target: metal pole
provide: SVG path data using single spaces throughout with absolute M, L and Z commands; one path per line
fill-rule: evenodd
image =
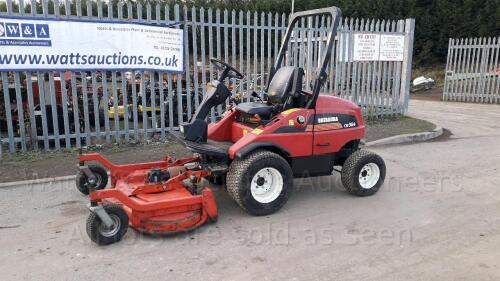
M 414 37 L 415 19 L 406 19 L 405 28 L 405 54 L 402 66 L 403 67 L 401 76 L 400 99 L 400 104 L 402 107 L 401 114 L 405 114 L 408 112 L 409 94 L 411 79 L 412 63 L 413 49 Z

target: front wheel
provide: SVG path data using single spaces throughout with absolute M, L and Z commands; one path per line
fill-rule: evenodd
M 349 193 L 358 196 L 369 196 L 375 194 L 380 188 L 384 182 L 386 173 L 386 167 L 382 158 L 378 155 L 372 152 L 364 150 L 358 150 L 348 157 L 343 166 L 341 173 L 341 179 L 344 186 Z
M 229 195 L 245 210 L 250 214 L 259 216 L 272 214 L 280 209 L 287 201 L 293 186 L 293 176 L 291 168 L 289 164 L 284 158 L 277 154 L 266 150 L 261 150 L 254 152 L 242 159 L 237 159 L 232 162 L 227 175 L 226 184 Z
M 103 207 L 106 212 L 110 217 L 114 224 L 110 227 L 107 227 L 102 221 L 96 213 L 92 212 L 89 216 L 87 220 L 87 234 L 91 240 L 99 245 L 106 245 L 114 243 L 120 241 L 127 231 L 129 222 L 128 216 L 121 206 L 117 205 L 104 205 Z

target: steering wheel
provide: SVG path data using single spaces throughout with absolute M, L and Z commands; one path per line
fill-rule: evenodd
M 223 81 L 226 77 L 237 79 L 242 79 L 244 76 L 237 70 L 232 66 L 220 60 L 215 58 L 211 58 L 210 60 L 211 62 L 217 69 L 222 70 L 221 76 L 219 77 L 219 81 Z

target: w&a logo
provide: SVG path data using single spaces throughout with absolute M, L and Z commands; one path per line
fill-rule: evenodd
M 0 37 L 17 38 L 38 38 L 42 39 L 50 38 L 50 33 L 48 24 L 42 24 L 22 23 L 0 22 Z

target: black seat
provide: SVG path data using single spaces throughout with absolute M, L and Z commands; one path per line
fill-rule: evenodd
M 280 104 L 284 104 L 288 101 L 289 97 L 296 97 L 300 95 L 302 87 L 302 80 L 304 73 L 303 69 L 298 67 L 290 66 L 285 66 L 278 69 L 269 85 L 267 96 L 269 102 L 276 105 Z
M 240 103 L 236 108 L 237 111 L 251 115 L 259 115 L 263 120 L 270 119 L 274 108 L 281 110 L 286 109 L 289 105 L 293 105 L 293 98 L 296 98 L 300 96 L 302 85 L 302 80 L 304 73 L 302 68 L 290 66 L 285 66 L 277 70 L 269 86 L 267 96 L 267 103 L 259 102 L 252 102 Z
M 273 107 L 272 106 L 262 102 L 245 102 L 247 103 L 242 103 L 237 105 L 236 109 L 240 112 L 248 114 L 253 116 L 258 114 L 261 118 L 266 120 L 269 119 L 272 114 Z

